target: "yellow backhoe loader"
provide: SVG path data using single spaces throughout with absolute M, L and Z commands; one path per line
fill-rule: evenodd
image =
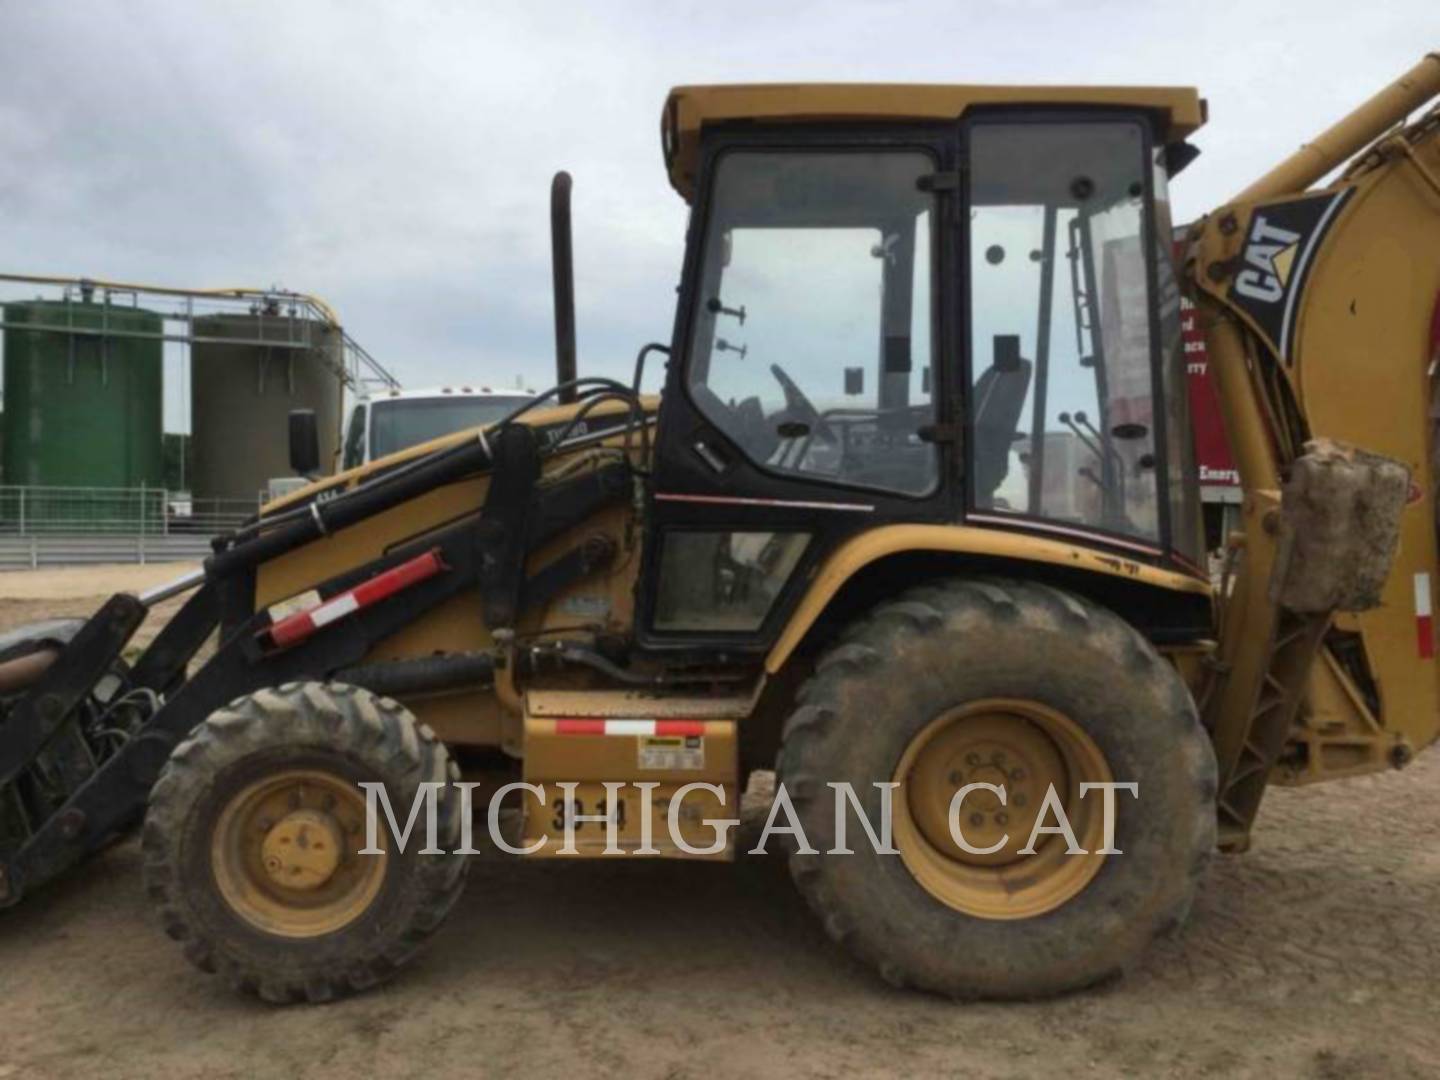
M 203 570 L 144 596 L 117 594 L 90 620 L 29 626 L 0 642 L 0 904 L 13 904 L 141 820 L 145 881 L 165 928 L 197 965 L 271 1001 L 325 1000 L 384 980 L 436 930 L 462 890 L 475 830 L 530 858 L 733 858 L 738 800 L 753 770 L 777 769 L 777 794 L 762 832 L 830 933 L 892 982 L 961 997 L 1023 997 L 1086 986 L 1119 970 L 1183 919 L 1211 852 L 1244 849 L 1268 783 L 1301 784 L 1404 766 L 1436 737 L 1434 388 L 1440 328 L 1440 55 L 1435 54 L 1192 228 L 1175 260 L 1167 185 L 1192 159 L 1206 104 L 1189 88 L 810 85 L 678 87 L 660 116 L 665 169 L 691 210 L 672 336 L 640 351 L 632 383 L 576 375 L 567 175 L 553 189 L 558 385 L 493 425 L 447 437 L 311 484 L 216 541 Z M 1243 520 L 1215 580 L 1204 562 L 1180 337 L 1181 294 L 1197 303 L 1245 493 Z M 120 658 L 149 607 L 187 591 L 186 604 L 130 664 Z M 313 417 L 292 417 L 292 464 L 314 468 Z M 640 393 L 647 358 L 665 356 L 663 394 Z

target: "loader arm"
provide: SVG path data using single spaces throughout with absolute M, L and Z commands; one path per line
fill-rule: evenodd
M 1307 782 L 1402 766 L 1437 736 L 1437 677 L 1429 626 L 1436 552 L 1432 390 L 1440 321 L 1440 53 L 1432 55 L 1191 229 L 1185 267 L 1207 340 L 1224 418 L 1244 490 L 1242 531 L 1230 540 L 1236 573 L 1221 610 L 1219 647 L 1202 706 L 1220 764 L 1221 846 L 1242 849 L 1267 782 Z M 1334 589 L 1378 552 L 1373 531 L 1393 516 L 1392 560 L 1377 569 L 1378 594 L 1332 604 L 1287 600 L 1286 575 L 1301 570 Z M 1324 543 L 1293 515 L 1320 506 L 1336 531 Z M 1306 497 L 1317 477 L 1332 477 L 1351 470 L 1326 507 Z M 1317 438 L 1384 456 L 1380 458 L 1306 454 Z M 1408 489 L 1397 499 L 1386 493 L 1397 477 L 1392 461 L 1408 469 Z M 1309 566 L 1296 568 L 1296 550 L 1309 542 Z M 1337 179 L 1312 187 L 1348 161 Z
M 497 636 L 521 614 L 612 561 L 615 544 L 593 533 L 530 573 L 530 557 L 633 494 L 631 466 L 611 453 L 575 460 L 541 482 L 541 457 L 565 453 L 561 439 L 542 444 L 545 429 L 514 421 L 482 438 L 451 440 L 326 501 L 271 514 L 217 540 L 203 570 L 143 597 L 118 594 L 80 627 L 63 650 L 0 711 L 0 909 L 8 907 L 132 826 L 143 812 L 148 794 L 172 750 L 206 717 L 241 694 L 306 678 L 335 679 L 382 693 L 425 692 L 460 684 L 491 684 L 498 655 L 489 649 L 375 659 L 373 650 L 441 604 L 470 592 L 481 616 Z M 295 604 L 254 603 L 257 568 L 357 524 L 373 528 L 376 518 L 423 495 L 446 489 L 460 513 L 426 528 L 411 521 L 404 536 L 380 551 L 346 560 L 322 553 Z M 121 690 L 99 705 L 106 730 L 123 726 L 111 718 L 122 705 L 134 712 L 113 746 L 90 736 L 93 686 L 113 667 L 153 603 L 192 589 L 192 596 L 129 668 L 116 675 Z M 188 679 L 185 668 L 219 624 L 216 652 Z

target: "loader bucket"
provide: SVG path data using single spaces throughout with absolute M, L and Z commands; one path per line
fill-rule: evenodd
M 26 892 L 99 847 L 138 820 L 149 785 L 104 783 L 106 777 L 135 777 L 136 752 L 144 750 L 147 723 L 163 704 L 163 691 L 171 687 L 213 624 L 208 599 L 199 601 L 207 613 L 204 632 L 195 638 L 196 618 L 177 618 L 171 626 L 192 627 L 193 649 L 176 649 L 178 631 L 167 627 L 131 669 L 120 655 L 153 604 L 173 594 L 176 587 L 191 588 L 204 576 L 193 575 L 144 597 L 117 593 L 91 619 L 57 619 L 28 625 L 0 636 L 0 908 L 16 903 Z M 209 592 L 202 588 L 187 608 Z

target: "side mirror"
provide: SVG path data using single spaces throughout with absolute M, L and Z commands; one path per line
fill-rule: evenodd
M 288 417 L 289 462 L 291 470 L 301 476 L 309 478 L 319 471 L 319 437 L 315 410 L 308 409 L 290 410 Z
M 844 372 L 844 393 L 848 396 L 856 396 L 864 393 L 864 367 L 845 367 Z

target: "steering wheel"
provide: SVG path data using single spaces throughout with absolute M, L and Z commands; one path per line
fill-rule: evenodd
M 796 420 L 808 426 L 812 432 L 827 441 L 832 442 L 836 441 L 835 433 L 817 409 L 787 372 L 777 364 L 771 363 L 770 371 L 782 388 L 785 399 L 785 409 L 791 420 Z

